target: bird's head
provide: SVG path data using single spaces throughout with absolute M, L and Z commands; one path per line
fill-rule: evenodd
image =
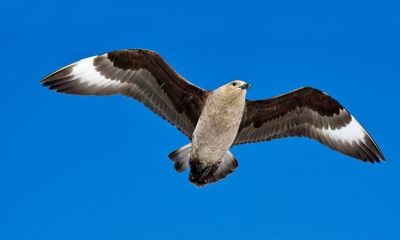
M 234 80 L 226 84 L 221 87 L 222 88 L 227 91 L 234 93 L 239 93 L 246 94 L 247 90 L 250 88 L 250 84 L 240 80 Z
M 213 92 L 218 95 L 224 98 L 228 101 L 235 99 L 239 99 L 244 100 L 248 89 L 250 88 L 250 84 L 240 80 L 234 80 L 220 87 L 214 91 Z
M 223 86 L 227 86 L 225 87 L 232 89 L 234 91 L 247 91 L 250 87 L 251 86 L 250 84 L 240 80 L 234 80 Z
M 234 80 L 228 83 L 221 87 L 224 88 L 230 92 L 235 93 L 241 95 L 246 95 L 247 91 L 250 87 L 250 84 L 240 80 Z

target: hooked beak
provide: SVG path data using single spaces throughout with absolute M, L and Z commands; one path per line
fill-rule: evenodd
M 249 83 L 246 83 L 244 84 L 240 87 L 242 90 L 244 89 L 248 90 L 251 86 Z

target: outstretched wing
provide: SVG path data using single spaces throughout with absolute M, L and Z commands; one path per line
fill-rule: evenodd
M 372 138 L 349 112 L 345 109 L 335 100 L 326 94 L 318 90 L 306 87 L 294 91 L 274 98 L 264 100 L 252 101 L 247 101 L 239 131 L 233 145 L 270 140 L 287 137 L 306 137 L 314 139 L 327 146 L 342 153 L 361 160 L 369 162 L 377 162 L 384 160 L 384 156 Z
M 119 50 L 104 54 L 84 59 L 60 69 L 44 78 L 41 82 L 50 89 L 58 92 L 81 95 L 107 95 L 120 94 L 128 96 L 141 102 L 154 112 L 175 126 L 186 135 L 190 138 L 200 115 L 208 92 L 191 84 L 173 70 L 157 53 L 148 50 L 134 49 L 132 50 Z

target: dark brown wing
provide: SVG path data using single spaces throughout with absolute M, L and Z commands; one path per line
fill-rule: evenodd
M 352 115 L 335 100 L 326 94 L 318 90 L 310 88 L 301 88 L 292 92 L 270 99 L 254 101 L 247 101 L 245 110 L 239 130 L 238 134 L 233 145 L 270 140 L 287 137 L 306 137 L 314 139 L 327 146 L 342 153 L 361 160 L 371 162 L 377 162 L 384 159 L 383 155 L 374 141 Z
M 119 50 L 96 56 L 87 58 L 67 66 L 49 75 L 42 80 L 42 84 L 52 90 L 63 93 L 83 95 L 105 95 L 122 94 L 133 98 L 141 102 L 157 114 L 175 126 L 186 135 L 190 138 L 200 115 L 208 92 L 188 82 L 173 70 L 157 53 L 147 50 L 134 49 L 132 50 Z

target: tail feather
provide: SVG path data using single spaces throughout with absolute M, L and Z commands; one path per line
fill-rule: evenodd
M 229 150 L 224 156 L 220 163 L 217 163 L 213 165 L 205 165 L 191 158 L 190 166 L 191 164 L 191 171 L 189 177 L 189 181 L 200 187 L 204 186 L 204 185 L 216 182 L 224 178 L 228 175 L 232 173 L 238 166 L 238 162 Z
M 190 143 L 176 150 L 168 155 L 168 156 L 174 163 L 174 167 L 177 172 L 182 172 L 186 170 L 189 164 L 190 154 L 192 147 Z
M 232 173 L 238 166 L 238 162 L 230 151 L 226 152 L 226 153 L 219 163 L 211 164 L 205 164 L 201 162 L 197 159 L 191 158 L 192 144 L 188 144 L 171 153 L 167 156 L 174 162 L 174 167 L 177 172 L 184 172 L 189 166 L 189 162 L 191 170 L 189 177 L 189 181 L 200 187 L 204 186 L 204 185 L 216 182 L 224 178 L 228 175 Z
M 226 176 L 230 174 L 239 166 L 238 162 L 231 152 L 229 150 L 225 155 L 216 171 L 215 172 L 213 177 L 211 180 L 211 182 L 215 182 L 226 177 Z

